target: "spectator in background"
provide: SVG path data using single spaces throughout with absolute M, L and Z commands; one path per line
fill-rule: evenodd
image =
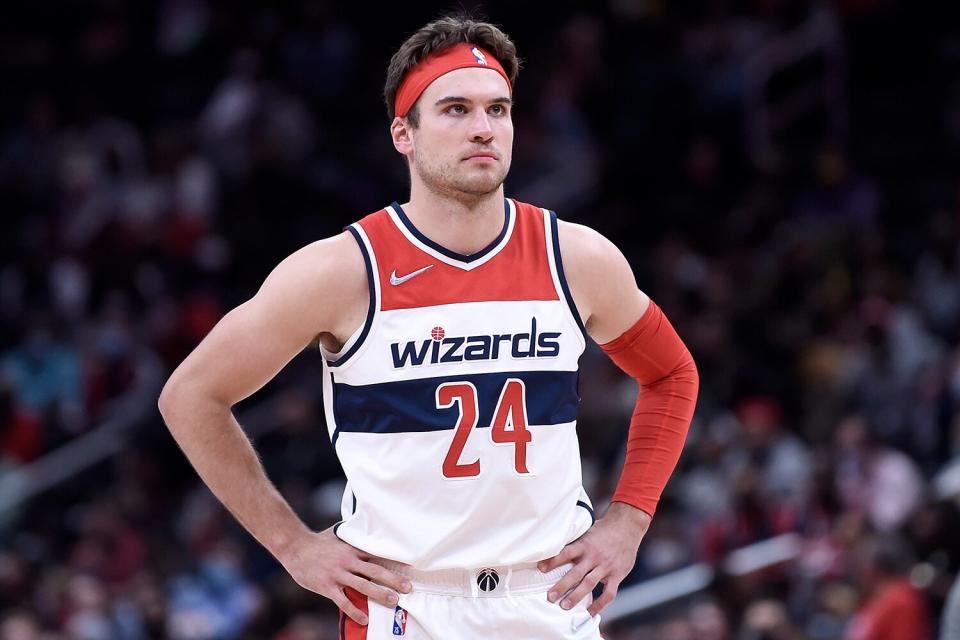
M 955 342 L 960 336 L 960 287 L 956 287 L 960 279 L 960 238 L 957 221 L 950 216 L 949 212 L 941 210 L 934 213 L 928 223 L 930 240 L 917 262 L 914 279 L 914 291 L 922 313 L 929 326 L 941 337 Z
M 62 613 L 64 620 L 63 627 L 69 637 L 79 640 L 109 640 L 120 635 L 113 609 L 113 604 L 102 582 L 90 575 L 78 574 L 72 577 L 66 587 L 64 609 Z
M 690 621 L 697 640 L 728 640 L 732 638 L 729 620 L 722 607 L 715 601 L 704 601 L 694 604 L 690 611 Z
M 838 221 L 843 223 L 864 226 L 871 225 L 877 217 L 881 202 L 881 195 L 876 185 L 866 177 L 854 174 L 850 168 L 846 154 L 834 143 L 826 143 L 816 156 L 814 171 L 817 183 L 807 193 L 801 196 L 797 205 L 797 216 L 814 221 Z
M 944 349 L 939 340 L 924 326 L 920 314 L 909 304 L 895 304 L 881 296 L 869 296 L 861 303 L 859 311 L 863 332 L 863 341 L 858 355 L 852 359 L 855 380 L 854 391 L 857 402 L 875 434 L 889 443 L 907 446 L 914 435 L 905 432 L 907 423 L 907 409 L 912 401 L 911 392 L 924 368 L 934 364 L 943 356 Z M 887 276 L 880 272 L 887 270 L 887 266 L 879 266 L 879 256 L 865 257 L 865 262 L 878 262 L 864 267 L 868 272 L 864 279 L 880 281 Z M 874 284 L 878 287 L 888 285 Z
M 761 599 L 750 603 L 743 616 L 743 622 L 736 639 L 741 640 L 800 640 L 803 636 L 790 619 L 785 606 L 776 599 Z
M 863 517 L 878 531 L 893 531 L 901 526 L 920 504 L 924 494 L 923 479 L 916 464 L 902 452 L 879 443 L 863 415 L 856 414 L 847 417 L 838 425 L 835 440 L 836 451 L 835 482 L 839 496 L 846 509 Z
M 21 465 L 29 462 L 36 458 L 42 451 L 43 443 L 42 425 L 33 415 L 18 404 L 17 397 L 11 384 L 4 376 L 0 375 L 0 464 L 5 460 L 15 465 Z
M 754 465 L 759 473 L 760 489 L 764 502 L 775 506 L 784 520 L 795 520 L 808 502 L 812 483 L 812 456 L 807 446 L 798 438 L 785 429 L 782 409 L 774 399 L 764 396 L 746 398 L 738 406 L 736 412 L 743 437 L 743 447 L 736 450 L 744 458 L 738 462 L 742 465 Z M 783 528 L 788 528 L 784 521 Z
M 754 396 L 742 400 L 736 408 L 734 424 L 724 426 L 723 421 L 714 421 L 701 437 L 698 463 L 704 466 L 690 470 L 690 479 L 682 486 L 687 502 L 696 509 L 703 532 L 703 551 L 707 559 L 718 560 L 730 549 L 795 529 L 807 509 L 813 484 L 813 457 L 807 445 L 784 428 L 782 408 L 774 399 L 766 396 Z M 732 429 L 732 433 L 724 434 L 725 429 Z
M 6 613 L 0 622 L 0 639 L 5 640 L 44 640 L 52 636 L 43 633 L 35 616 L 27 611 L 19 610 L 13 610 Z
M 894 536 L 878 535 L 867 540 L 858 549 L 853 559 L 853 572 L 858 583 L 866 596 L 847 628 L 844 640 L 929 640 L 931 632 L 929 607 L 924 595 L 914 587 L 906 576 L 910 566 L 910 551 L 902 539 Z
M 264 604 L 265 598 L 260 589 L 249 581 L 243 573 L 241 551 L 232 543 L 222 542 L 202 558 L 197 572 L 178 576 L 171 584 L 168 630 L 172 637 L 183 640 L 212 638 L 227 640 L 240 637 Z
M 287 626 L 271 640 L 335 640 L 336 634 L 325 625 L 325 621 L 316 615 L 302 614 L 293 618 Z
M 82 398 L 80 357 L 75 346 L 56 336 L 48 318 L 40 317 L 30 324 L 23 342 L 6 353 L 0 361 L 0 371 L 14 387 L 16 395 L 26 408 L 39 413 L 65 405 L 79 406 Z

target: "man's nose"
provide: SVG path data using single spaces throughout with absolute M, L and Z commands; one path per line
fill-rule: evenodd
M 490 141 L 493 137 L 493 131 L 490 117 L 485 110 L 477 109 L 474 113 L 471 122 L 470 134 L 473 141 Z

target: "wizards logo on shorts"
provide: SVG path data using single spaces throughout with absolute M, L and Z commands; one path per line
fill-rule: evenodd
M 393 625 L 393 635 L 398 636 L 403 636 L 405 633 L 407 618 L 407 613 L 400 605 L 396 606 Z
M 524 358 L 554 358 L 560 354 L 559 332 L 538 332 L 537 320 L 534 316 L 530 322 L 530 332 L 464 336 L 448 336 L 446 330 L 440 326 L 436 326 L 431 329 L 429 338 L 418 341 L 408 341 L 401 346 L 401 343 L 391 343 L 391 354 L 394 368 L 415 367 L 427 364 L 450 363 L 469 361 L 497 360 L 503 355 L 517 359 Z

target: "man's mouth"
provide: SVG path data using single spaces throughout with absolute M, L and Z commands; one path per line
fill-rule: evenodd
M 499 159 L 497 155 L 491 152 L 477 152 L 466 157 L 464 160 L 494 161 Z

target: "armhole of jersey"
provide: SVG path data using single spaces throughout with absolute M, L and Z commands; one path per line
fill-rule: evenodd
M 339 537 L 337 531 L 341 525 L 345 524 L 356 512 L 357 506 L 357 498 L 348 480 L 344 487 L 344 491 L 340 505 L 341 519 L 334 524 L 333 533 Z M 351 506 L 348 513 L 348 504 Z
M 380 296 L 379 281 L 375 256 L 368 238 L 360 225 L 355 223 L 346 227 L 358 244 L 363 256 L 368 281 L 369 299 L 368 311 L 364 323 L 347 341 L 338 354 L 331 354 L 320 346 L 329 367 L 334 370 L 344 365 L 360 349 L 369 333 L 379 307 Z
M 548 258 L 552 275 L 557 292 L 566 302 L 567 306 L 585 344 L 587 335 L 583 322 L 569 289 L 564 273 L 559 243 L 557 218 L 555 212 L 551 210 L 543 209 Z
M 336 420 L 335 401 L 335 383 L 333 373 L 329 368 L 329 366 L 325 361 L 324 365 L 323 394 L 324 409 L 328 432 L 331 440 L 331 444 L 335 450 L 339 433 L 339 428 Z
M 596 521 L 595 513 L 592 507 L 588 503 L 583 500 L 578 500 L 576 504 L 579 507 L 581 507 L 586 510 L 589 514 L 591 518 L 591 524 L 595 523 Z

